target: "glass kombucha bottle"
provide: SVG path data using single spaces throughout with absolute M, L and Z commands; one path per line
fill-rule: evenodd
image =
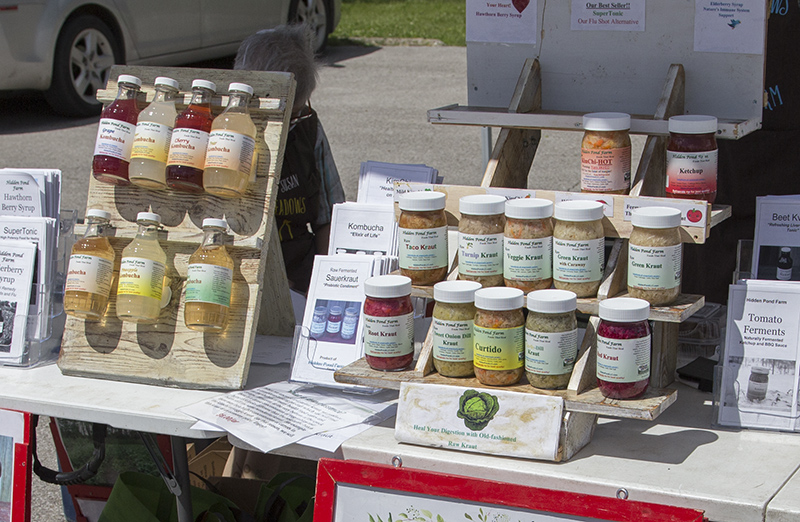
M 99 320 L 105 313 L 112 284 L 115 255 L 113 248 L 105 234 L 110 222 L 110 213 L 99 209 L 91 209 L 86 212 L 87 228 L 82 238 L 73 245 L 70 257 L 64 297 L 64 309 L 67 314 L 88 320 Z
M 166 176 L 165 171 L 171 137 L 177 114 L 175 106 L 175 100 L 179 85 L 176 80 L 166 77 L 157 77 L 154 82 L 155 88 L 154 99 L 139 115 L 134 137 L 134 141 L 129 170 L 129 179 L 131 183 L 145 188 L 158 190 L 166 188 Z
M 141 212 L 137 215 L 138 231 L 135 238 L 123 249 L 117 293 L 116 312 L 120 320 L 138 323 L 155 323 L 160 313 L 166 263 L 166 254 L 159 244 L 157 236 L 161 220 L 158 214 L 147 212 Z
M 227 227 L 227 222 L 222 219 L 205 218 L 203 222 L 204 237 L 202 243 L 189 259 L 185 297 L 184 320 L 188 328 L 201 331 L 221 331 L 225 328 L 231 301 L 231 293 L 234 263 L 224 244 Z
M 115 100 L 102 110 L 96 139 L 92 167 L 93 176 L 99 181 L 119 185 L 129 185 L 129 164 L 135 129 L 138 117 L 137 97 L 141 84 L 141 80 L 135 76 L 127 75 L 118 75 L 118 92 Z
M 231 83 L 229 87 L 229 101 L 226 108 L 213 122 L 206 156 L 203 183 L 206 191 L 217 196 L 229 198 L 240 197 L 246 192 L 250 180 L 255 147 L 256 127 L 249 114 L 249 103 L 254 90 L 251 86 L 241 83 Z
M 192 96 L 189 106 L 177 116 L 171 139 L 167 161 L 166 178 L 167 185 L 172 189 L 192 193 L 203 193 L 203 168 L 205 164 L 206 150 L 213 119 L 211 108 L 211 101 L 217 86 L 212 82 L 200 79 L 195 79 L 192 84 Z

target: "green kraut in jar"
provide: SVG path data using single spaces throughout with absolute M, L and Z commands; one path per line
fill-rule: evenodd
M 577 301 L 575 292 L 553 289 L 530 292 L 527 305 L 529 311 L 526 323 L 525 340 L 525 370 L 529 383 L 536 388 L 547 389 L 563 389 L 568 385 L 578 352 L 578 335 L 575 311 Z
M 433 333 L 433 358 L 434 366 L 441 375 L 449 377 L 465 377 L 473 375 L 473 343 L 472 332 L 476 309 L 474 305 L 474 294 L 477 289 L 481 288 L 481 284 L 473 281 L 446 281 L 435 284 L 434 289 L 434 298 L 436 302 L 433 311 L 432 327 Z

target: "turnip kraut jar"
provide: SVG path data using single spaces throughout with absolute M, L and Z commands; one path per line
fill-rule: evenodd
M 650 373 L 651 345 L 651 331 L 648 320 L 650 310 L 648 302 L 642 299 L 622 297 L 603 300 L 599 305 L 599 322 L 596 339 L 596 373 L 599 390 L 606 397 L 616 399 L 630 399 L 640 397 L 648 388 Z
M 525 367 L 527 379 L 532 386 L 543 389 L 562 389 L 567 387 L 573 370 L 578 351 L 578 334 L 576 314 L 577 299 L 574 292 L 555 289 L 545 289 L 531 292 L 527 297 L 528 316 L 526 321 L 525 340 Z
M 482 384 L 500 386 L 517 384 L 524 372 L 524 294 L 521 289 L 502 287 L 481 288 L 475 292 L 476 312 L 473 331 L 474 361 L 475 375 Z
M 413 285 L 431 285 L 444 279 L 447 275 L 448 261 L 448 244 L 447 219 L 445 213 L 446 195 L 439 192 L 422 191 L 404 193 L 399 196 L 399 207 L 401 211 L 398 221 L 399 265 L 401 274 L 410 277 Z
M 681 223 L 681 214 L 678 209 L 663 207 L 642 207 L 633 210 L 631 221 L 633 228 L 629 240 L 627 278 L 628 294 L 632 297 L 645 299 L 653 306 L 663 306 L 674 302 L 680 294 L 682 270 L 682 243 L 679 227 Z
M 372 369 L 385 371 L 398 371 L 406 369 L 413 362 L 414 350 L 414 313 L 411 298 L 411 279 L 401 275 L 382 275 L 367 279 L 364 283 L 364 290 L 366 297 L 364 305 L 364 340 L 365 360 Z
M 503 273 L 503 235 L 505 223 L 505 198 L 498 195 L 479 194 L 461 197 L 459 201 L 459 210 L 461 217 L 459 221 L 458 270 L 458 279 L 480 282 L 483 287 L 502 286 L 504 282 Z
M 474 303 L 474 292 L 481 288 L 481 284 L 474 281 L 443 281 L 434 285 L 434 296 L 435 304 L 432 315 L 433 362 L 438 374 L 448 377 L 467 377 L 474 375 L 473 362 L 473 329 L 476 310 Z
M 522 198 L 505 201 L 505 213 L 503 274 L 505 286 L 522 289 L 525 293 L 535 290 L 550 288 L 552 284 L 552 243 L 553 227 L 552 223 L 553 203 L 547 200 L 532 198 Z
M 553 274 L 554 286 L 558 289 L 573 291 L 578 297 L 594 297 L 597 293 L 603 276 L 605 249 L 605 239 L 602 221 L 604 210 L 603 202 L 585 200 L 557 202 L 554 207 L 553 254 Z

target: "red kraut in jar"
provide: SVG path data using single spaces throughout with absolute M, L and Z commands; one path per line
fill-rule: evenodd
M 600 308 L 600 321 L 597 332 L 597 355 L 598 359 L 597 380 L 600 391 L 606 397 L 616 399 L 631 399 L 641 396 L 648 388 L 650 373 L 650 353 L 651 331 L 647 318 L 649 314 L 649 302 L 634 298 L 616 298 L 602 301 Z M 628 341 L 624 344 L 612 342 L 615 340 Z M 642 376 L 637 379 L 634 374 Z M 610 378 L 604 379 L 605 374 Z

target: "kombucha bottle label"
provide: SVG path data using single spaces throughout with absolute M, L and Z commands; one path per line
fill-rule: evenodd
M 212 130 L 209 136 L 209 141 L 204 168 L 217 168 L 241 172 L 249 176 L 252 165 L 253 154 L 255 147 L 255 140 L 248 136 L 227 130 Z
M 127 257 L 121 260 L 119 280 L 117 294 L 120 295 L 130 295 L 154 298 L 161 301 L 164 279 L 165 265 L 157 261 L 143 258 Z
M 85 292 L 89 293 L 102 295 L 107 297 L 110 293 L 111 286 L 113 275 L 113 263 L 105 258 L 82 254 L 74 254 L 70 256 L 68 272 L 66 280 L 65 291 Z
M 232 270 L 222 266 L 207 264 L 189 264 L 187 272 L 187 283 L 185 291 L 185 302 L 196 302 L 216 304 L 229 307 L 231 300 L 231 290 L 233 274 Z
M 154 122 L 147 122 L 139 121 L 136 127 L 133 146 L 131 156 L 132 159 L 148 159 L 163 163 L 166 163 L 172 134 L 172 127 Z
M 200 169 L 204 169 L 206 150 L 209 138 L 209 133 L 200 130 L 187 128 L 177 128 L 173 130 L 167 162 L 168 166 L 175 165 L 186 166 Z
M 136 126 L 129 123 L 113 119 L 103 118 L 100 121 L 95 146 L 94 155 L 108 156 L 120 159 L 125 161 L 129 161 L 133 144 L 133 140 Z

